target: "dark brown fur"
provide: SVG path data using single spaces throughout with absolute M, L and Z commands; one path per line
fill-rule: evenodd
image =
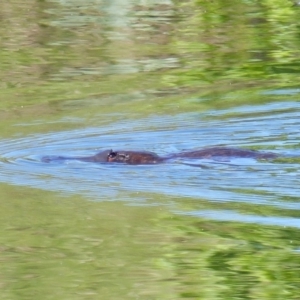
M 262 152 L 253 150 L 243 149 L 232 148 L 222 147 L 215 147 L 211 148 L 206 148 L 201 150 L 197 150 L 178 153 L 179 154 L 174 154 L 175 157 L 196 158 L 194 159 L 213 158 L 222 157 L 233 158 L 243 158 L 266 159 L 274 159 L 279 156 L 278 155 L 274 153 L 268 152 Z
M 93 156 L 85 157 L 58 157 L 54 158 L 48 157 L 44 157 L 42 160 L 45 162 L 49 162 L 53 160 L 58 160 L 73 159 L 88 162 L 101 162 L 130 164 L 134 165 L 147 164 L 156 164 L 165 162 L 171 159 L 182 158 L 199 159 L 238 158 L 269 159 L 274 159 L 278 157 L 278 155 L 274 153 L 268 152 L 263 152 L 252 150 L 232 148 L 222 147 L 214 147 L 198 150 L 188 151 L 171 154 L 168 156 L 162 157 L 153 152 L 139 151 L 134 151 L 120 150 L 116 151 L 108 150 L 102 151 Z

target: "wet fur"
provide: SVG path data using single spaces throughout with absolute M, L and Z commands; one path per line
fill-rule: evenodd
M 171 154 L 165 157 L 159 156 L 155 152 L 139 151 L 116 150 L 118 151 L 108 150 L 102 151 L 92 156 L 84 157 L 60 157 L 62 156 L 54 157 L 43 157 L 42 161 L 49 162 L 59 160 L 73 159 L 86 162 L 107 163 L 119 163 L 135 165 L 150 164 L 157 164 L 166 162 L 171 159 L 181 158 L 198 159 L 207 159 L 230 158 L 243 158 L 264 159 L 268 160 L 278 158 L 277 154 L 269 152 L 263 152 L 252 150 L 234 148 L 224 147 L 213 147 L 211 148 L 206 148 L 199 150 L 188 151 Z

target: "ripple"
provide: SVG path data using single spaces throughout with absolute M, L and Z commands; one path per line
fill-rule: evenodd
M 276 147 L 272 151 L 285 154 L 299 155 L 299 150 L 290 150 L 298 145 L 299 134 L 294 127 L 298 122 L 298 114 L 291 110 L 292 105 L 290 102 L 285 108 L 276 110 L 272 105 L 262 105 L 258 110 L 258 116 L 254 117 L 254 111 L 246 116 L 242 108 L 235 116 L 223 118 L 228 111 L 211 112 L 215 117 L 207 121 L 207 114 L 195 113 L 187 113 L 174 116 L 150 116 L 146 119 L 132 121 L 124 120 L 107 126 L 82 128 L 75 130 L 32 135 L 22 138 L 7 139 L 0 142 L 0 181 L 17 185 L 36 187 L 41 189 L 57 191 L 68 194 L 79 194 L 96 201 L 109 201 L 124 199 L 132 204 L 142 203 L 152 195 L 159 199 L 163 196 L 173 199 L 192 199 L 199 203 L 203 201 L 214 203 L 239 203 L 244 205 L 267 206 L 284 210 L 299 210 L 298 198 L 299 192 L 299 165 L 291 160 L 285 163 L 256 161 L 251 159 L 236 159 L 227 162 L 207 160 L 179 160 L 164 164 L 152 166 L 109 165 L 66 160 L 48 164 L 42 161 L 43 156 L 85 156 L 92 155 L 104 149 L 135 149 L 153 151 L 161 155 L 179 151 L 217 145 L 253 147 L 265 150 Z M 269 111 L 273 109 L 273 115 L 265 115 L 260 113 Z
M 257 224 L 263 225 L 289 227 L 300 228 L 300 218 L 284 217 L 274 216 L 268 216 L 248 215 L 226 210 L 220 211 L 213 211 L 205 210 L 203 211 L 196 211 L 185 213 L 186 215 L 204 218 L 213 220 L 222 221 L 226 221 L 237 222 Z M 176 212 L 179 214 L 184 214 L 181 212 Z

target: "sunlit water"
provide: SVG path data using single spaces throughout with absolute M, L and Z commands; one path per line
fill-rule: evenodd
M 209 160 L 184 160 L 180 159 L 162 164 L 138 166 L 129 165 L 89 163 L 72 160 L 60 162 L 45 163 L 40 160 L 45 155 L 81 156 L 94 154 L 104 149 L 122 149 L 154 151 L 160 155 L 181 151 L 211 146 L 223 146 L 251 148 L 256 147 L 262 150 L 270 150 L 283 156 L 300 156 L 300 149 L 292 149 L 297 147 L 300 135 L 299 130 L 299 117 L 300 104 L 295 102 L 281 102 L 262 105 L 238 107 L 230 110 L 212 110 L 205 113 L 184 113 L 173 116 L 153 116 L 137 121 L 125 121 L 101 127 L 92 127 L 69 131 L 56 132 L 1 141 L 1 168 L 0 181 L 14 184 L 36 187 L 47 190 L 60 191 L 67 194 L 79 194 L 95 201 L 104 201 L 125 200 L 131 205 L 154 205 L 153 201 L 147 202 L 150 194 L 159 194 L 173 197 L 175 199 L 184 197 L 215 202 L 230 202 L 269 206 L 286 210 L 299 210 L 299 161 L 276 162 L 272 161 L 257 161 L 253 159 Z M 190 215 L 199 215 L 218 220 L 235 220 L 256 223 L 300 227 L 300 220 L 277 217 L 248 216 L 246 220 L 238 211 L 231 211 L 231 214 L 217 209 L 208 213 L 196 211 L 180 211 L 170 203 L 159 202 L 155 205 L 169 205 L 171 210 L 177 213 L 186 213 Z
M 28 1 L 0 1 L 0 92 L 0 206 L 0 279 L 1 299 L 170 299 L 240 300 L 245 299 L 299 299 L 300 204 L 299 173 L 300 160 L 299 125 L 299 56 L 299 1 L 226 1 L 114 0 L 110 1 L 92 0 L 32 0 Z M 177 159 L 163 164 L 143 166 L 88 163 L 73 160 L 42 162 L 43 155 L 78 156 L 92 155 L 105 149 L 146 150 L 162 155 L 213 146 L 241 147 L 278 153 L 284 160 L 258 161 L 251 159 L 187 160 Z

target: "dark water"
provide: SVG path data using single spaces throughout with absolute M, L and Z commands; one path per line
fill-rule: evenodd
M 298 299 L 300 287 L 299 272 L 300 227 L 299 176 L 300 157 L 299 128 L 300 103 L 299 70 L 299 6 L 293 1 L 266 2 L 206 1 L 39 1 L 11 2 L 0 3 L 0 92 L 0 289 L 1 299 L 210 299 Z M 144 166 L 87 163 L 74 160 L 47 163 L 41 162 L 44 155 L 75 156 L 92 155 L 105 149 L 146 150 L 160 155 L 213 146 L 225 146 L 275 152 L 280 157 L 272 161 L 236 158 L 220 160 L 196 160 L 180 159 L 163 164 Z

